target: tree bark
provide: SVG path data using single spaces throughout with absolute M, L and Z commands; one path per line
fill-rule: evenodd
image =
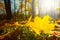
M 11 19 L 12 17 L 11 8 L 11 4 L 10 0 L 4 0 L 5 6 L 6 13 L 6 17 L 7 19 Z
M 34 0 L 32 0 L 32 15 L 31 13 L 32 17 L 33 19 L 35 15 L 34 12 Z

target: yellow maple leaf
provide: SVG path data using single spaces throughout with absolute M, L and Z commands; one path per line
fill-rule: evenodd
M 53 27 L 55 26 L 54 23 L 50 23 L 50 17 L 48 16 L 44 16 L 42 20 L 41 17 L 37 16 L 34 18 L 34 22 L 30 21 L 31 20 L 31 16 L 29 19 L 26 24 L 28 24 L 26 25 L 30 27 L 33 32 L 34 30 L 36 34 L 40 34 L 41 30 L 45 33 L 51 34 L 50 33 L 50 31 L 55 28 Z

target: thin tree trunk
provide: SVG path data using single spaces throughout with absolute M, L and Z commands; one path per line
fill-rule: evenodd
M 39 0 L 38 1 L 38 16 L 40 16 L 40 11 Z
M 34 0 L 32 0 L 32 15 L 31 13 L 32 17 L 34 17 L 35 13 L 34 15 Z

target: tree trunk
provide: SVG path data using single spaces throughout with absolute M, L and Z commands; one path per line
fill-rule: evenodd
M 31 13 L 32 17 L 33 19 L 35 15 L 34 12 L 34 0 L 32 0 L 32 15 Z
M 7 19 L 11 19 L 12 17 L 11 8 L 11 4 L 10 0 L 4 0 L 5 6 L 6 13 L 6 17 Z

